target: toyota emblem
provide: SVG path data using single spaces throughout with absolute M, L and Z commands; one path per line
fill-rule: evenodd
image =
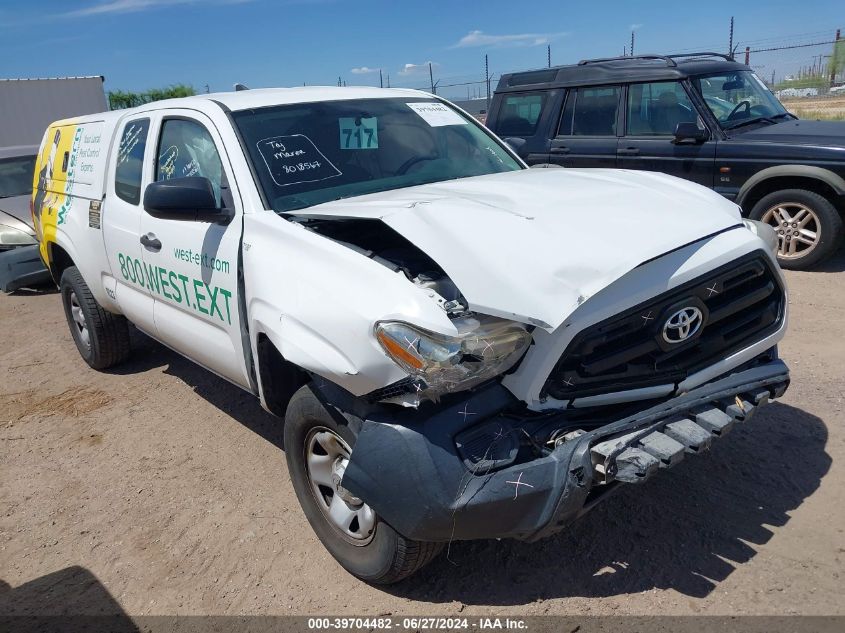
M 698 332 L 702 325 L 704 320 L 702 311 L 698 308 L 693 306 L 689 306 L 681 309 L 671 315 L 666 321 L 663 326 L 662 333 L 663 339 L 670 344 L 676 344 L 684 342 L 688 340 Z

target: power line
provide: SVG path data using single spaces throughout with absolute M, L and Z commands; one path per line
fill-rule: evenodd
M 751 53 L 755 53 L 802 48 L 834 44 L 838 41 L 836 40 L 829 40 L 829 41 L 800 44 L 790 45 L 775 47 L 756 49 L 752 49 L 747 52 Z

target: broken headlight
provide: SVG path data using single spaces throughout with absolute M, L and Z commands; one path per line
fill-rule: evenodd
M 420 378 L 427 386 L 423 393 L 432 397 L 445 393 L 467 389 L 508 370 L 520 359 L 530 343 L 531 335 L 522 324 L 483 315 L 467 315 L 451 320 L 458 332 L 456 336 L 448 336 L 428 331 L 403 322 L 387 321 L 376 324 L 375 335 L 387 355 L 411 375 Z
M 763 222 L 744 218 L 743 223 L 745 227 L 764 241 L 775 256 L 778 252 L 778 237 L 773 227 Z

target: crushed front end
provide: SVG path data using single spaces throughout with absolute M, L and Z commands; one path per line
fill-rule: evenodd
M 363 500 L 402 535 L 422 542 L 507 537 L 529 540 L 539 539 L 565 527 L 622 483 L 640 483 L 685 459 L 703 452 L 788 389 L 789 370 L 778 357 L 776 344 L 786 328 L 786 295 L 781 273 L 766 252 L 753 251 L 628 307 L 561 334 L 564 340 L 535 335 L 533 347 L 512 373 L 516 378 L 528 367 L 549 367 L 545 374 L 529 376 L 539 398 L 517 398 L 506 381 L 492 380 L 465 392 L 446 394 L 437 402 L 427 402 L 415 409 L 384 404 L 418 388 L 414 381 L 400 382 L 367 398 L 354 397 L 328 382 L 315 383 L 327 406 L 357 428 L 357 442 L 342 481 L 344 488 Z M 630 273 L 628 283 L 654 274 L 648 268 Z M 621 305 L 612 295 L 605 303 Z M 558 355 L 549 362 L 549 350 Z
M 402 534 L 415 540 L 436 541 L 509 537 L 530 540 L 541 538 L 565 527 L 620 483 L 638 483 L 690 456 L 705 452 L 713 441 L 721 440 L 734 425 L 748 420 L 771 399 L 783 394 L 789 383 L 788 368 L 771 353 L 766 358 L 684 394 L 628 414 L 622 407 L 615 412 L 587 410 L 546 414 L 518 413 L 519 403 L 497 383 L 437 408 L 436 412 L 405 410 L 400 415 L 374 412 L 361 422 L 356 447 L 343 479 L 343 487 L 366 501 L 380 516 Z

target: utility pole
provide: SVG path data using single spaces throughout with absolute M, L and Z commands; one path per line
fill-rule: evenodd
M 627 57 L 627 45 L 626 45 L 624 46 L 623 47 L 623 57 Z
M 750 47 L 746 45 L 745 50 L 745 62 L 744 62 L 746 66 L 750 65 Z
M 490 86 L 489 67 L 489 63 L 488 56 L 489 55 L 485 54 L 485 72 L 486 94 L 486 108 L 489 113 L 490 101 Z
M 841 30 L 837 28 L 835 41 L 833 51 L 833 56 L 829 65 L 830 77 L 830 87 L 833 87 L 835 83 L 837 71 L 842 69 L 837 68 L 837 54 L 840 40 Z
M 380 87 L 381 88 L 383 88 L 384 87 L 383 82 L 382 69 L 379 69 Z
M 635 31 L 632 31 L 631 36 L 631 42 L 630 46 L 631 56 L 633 57 L 634 55 Z
M 390 88 L 390 77 L 388 73 L 387 78 L 387 87 Z
M 730 24 L 729 41 L 728 55 L 732 57 L 733 55 L 733 48 L 734 26 L 734 17 L 732 16 L 730 20 Z
M 547 45 L 547 65 L 550 69 L 551 65 L 551 58 L 550 45 L 551 44 Z
M 342 83 L 341 77 L 339 75 L 338 80 L 338 84 L 337 82 L 338 87 L 341 87 Z
M 433 80 L 433 75 L 432 64 L 430 61 L 428 65 L 429 67 L 430 80 L 431 90 L 432 94 L 436 94 L 436 89 Z
M 772 88 L 774 88 L 775 82 L 775 72 L 776 71 L 772 70 L 771 79 L 771 84 Z
M 208 94 L 210 93 L 210 89 L 209 84 L 205 84 L 205 93 Z

